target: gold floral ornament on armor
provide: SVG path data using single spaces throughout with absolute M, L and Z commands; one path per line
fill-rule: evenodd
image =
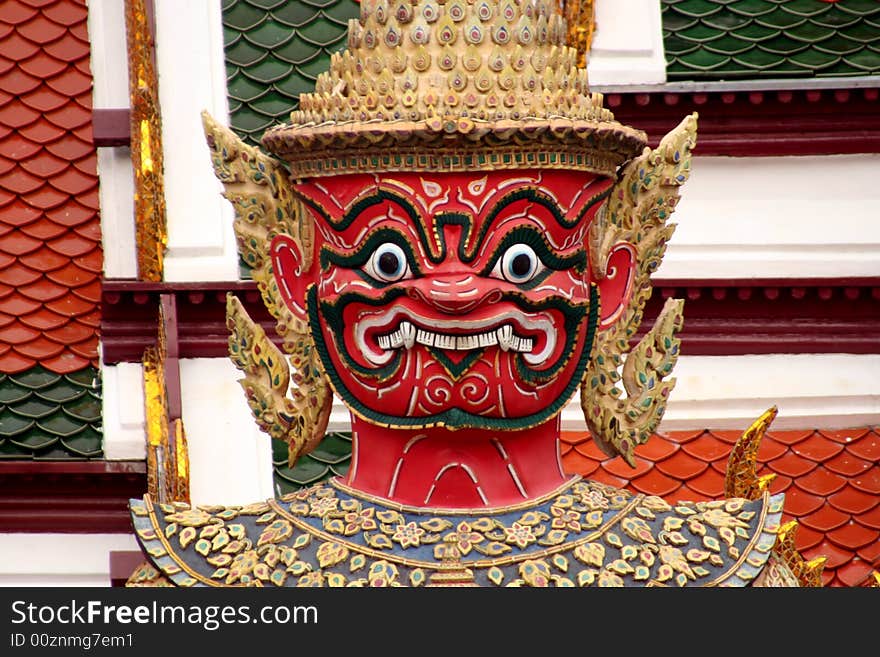
M 578 52 L 558 4 L 541 0 L 363 0 L 360 19 L 349 22 L 348 49 L 332 57 L 330 69 L 318 77 L 314 93 L 303 94 L 289 122 L 266 131 L 261 144 L 279 160 L 243 143 L 232 131 L 203 116 L 214 169 L 236 211 L 235 229 L 242 256 L 251 266 L 265 303 L 276 319 L 286 358 L 233 299 L 228 306 L 231 357 L 244 375 L 241 383 L 259 427 L 289 444 L 290 462 L 316 445 L 326 428 L 332 396 L 307 326 L 286 309 L 273 274 L 268 248 L 275 234 L 289 234 L 304 255 L 311 253 L 315 229 L 311 215 L 303 210 L 290 190 L 295 180 L 361 172 L 561 169 L 605 175 L 617 181 L 590 231 L 589 258 L 593 280 L 605 279 L 610 248 L 623 242 L 631 246 L 636 264 L 629 299 L 616 324 L 598 335 L 594 357 L 581 386 L 585 418 L 596 442 L 610 454 L 620 453 L 632 466 L 634 446 L 645 441 L 660 421 L 673 380 L 665 381 L 677 359 L 683 302 L 670 300 L 653 328 L 630 354 L 629 342 L 641 323 L 643 307 L 651 293 L 650 276 L 660 264 L 674 226 L 668 223 L 688 174 L 696 133 L 696 115 L 689 116 L 653 150 L 646 148 L 646 134 L 616 121 L 599 94 L 589 91 L 586 69 L 578 65 Z

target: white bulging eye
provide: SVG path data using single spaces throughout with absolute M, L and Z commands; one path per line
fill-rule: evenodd
M 393 282 L 401 280 L 409 273 L 409 267 L 403 249 L 393 242 L 387 242 L 380 245 L 372 254 L 364 267 L 366 273 L 377 280 L 385 282 Z
M 543 267 L 543 265 L 534 250 L 528 244 L 518 243 L 508 248 L 501 257 L 496 270 L 500 277 L 509 282 L 516 284 L 524 284 L 533 279 Z

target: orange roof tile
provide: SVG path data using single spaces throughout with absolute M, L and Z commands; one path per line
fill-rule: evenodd
M 0 373 L 16 373 L 39 364 L 59 374 L 98 364 L 97 341 L 101 274 L 103 266 L 98 208 L 96 151 L 91 138 L 91 79 L 87 30 L 87 8 L 85 0 L 5 0 L 0 11 L 0 90 L 0 207 L 0 312 L 5 319 L 0 330 Z
M 796 545 L 805 558 L 827 557 L 822 579 L 826 586 L 860 586 L 874 569 L 880 570 L 880 430 L 876 426 L 842 431 L 767 431 L 758 453 L 758 474 L 777 474 L 770 485 L 771 492 L 785 492 L 784 520 L 797 520 Z M 562 439 L 563 465 L 570 472 L 579 473 L 591 479 L 641 492 L 659 495 L 668 501 L 718 499 L 724 495 L 724 477 L 731 448 L 742 431 L 700 431 L 658 433 L 646 444 L 636 448 L 637 469 L 630 469 L 621 459 L 607 457 L 595 445 L 587 432 L 564 432 Z

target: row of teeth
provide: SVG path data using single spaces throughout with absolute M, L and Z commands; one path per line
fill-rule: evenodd
M 416 327 L 408 321 L 402 321 L 396 331 L 378 337 L 378 343 L 381 348 L 387 350 L 403 347 L 409 350 L 416 343 L 431 347 L 443 349 L 464 351 L 497 345 L 504 351 L 510 351 L 527 353 L 532 351 L 533 342 L 531 338 L 520 337 L 515 335 L 510 325 L 504 325 L 492 331 L 469 335 L 447 335 L 433 332 Z

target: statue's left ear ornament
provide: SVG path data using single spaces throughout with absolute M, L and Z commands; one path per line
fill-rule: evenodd
M 281 350 L 249 316 L 234 294 L 227 297 L 227 326 L 230 331 L 229 346 L 231 358 L 244 377 L 239 381 L 258 426 L 272 437 L 287 443 L 289 467 L 300 455 L 311 452 L 325 434 L 332 404 L 332 392 L 321 367 L 306 320 L 304 302 L 282 292 L 275 274 L 271 250 L 273 243 L 283 257 L 277 262 L 287 263 L 302 274 L 310 270 L 314 236 L 312 219 L 293 194 L 288 172 L 280 162 L 241 140 L 233 131 L 217 122 L 206 112 L 202 112 L 203 125 L 215 175 L 222 184 L 224 197 L 232 203 L 235 212 L 234 229 L 242 259 L 249 265 L 265 305 L 276 321 L 275 331 L 281 343 Z M 299 282 L 305 290 L 307 281 L 300 278 Z

